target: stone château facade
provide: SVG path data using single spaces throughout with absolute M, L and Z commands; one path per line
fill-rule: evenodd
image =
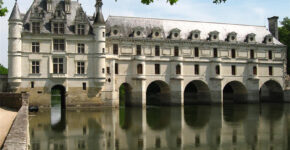
M 68 0 L 35 0 L 26 14 L 21 14 L 16 3 L 9 19 L 9 81 L 10 89 L 16 92 L 26 92 L 30 94 L 30 105 L 49 107 L 51 102 L 51 90 L 55 88 L 63 90 L 63 106 L 85 106 L 106 105 L 119 106 L 119 87 L 124 87 L 125 91 L 126 105 L 146 105 L 147 99 L 151 99 L 152 104 L 158 103 L 162 105 L 179 105 L 197 103 L 224 103 L 231 99 L 236 102 L 257 102 L 269 100 L 286 100 L 284 97 L 286 69 L 286 47 L 278 41 L 278 17 L 269 18 L 269 30 L 263 26 L 258 26 L 218 23 L 146 18 L 109 16 L 105 22 L 101 9 L 103 4 L 101 0 L 97 0 L 96 7 L 96 15 L 87 17 L 79 2 Z

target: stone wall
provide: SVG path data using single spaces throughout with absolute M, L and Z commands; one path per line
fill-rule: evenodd
M 8 75 L 1 75 L 0 73 L 0 92 L 7 92 L 8 88 Z
M 12 93 L 0 93 L 0 106 L 1 106 L 5 107 L 19 110 L 21 108 L 22 104 L 22 94 Z

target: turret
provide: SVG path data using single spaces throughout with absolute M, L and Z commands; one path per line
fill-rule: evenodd
M 105 30 L 105 23 L 104 18 L 102 12 L 102 4 L 103 6 L 102 0 L 97 0 L 96 5 L 96 14 L 93 25 L 95 38 L 95 49 L 96 55 L 95 64 L 96 74 L 95 72 L 96 82 L 97 86 L 102 87 L 105 82 L 106 77 L 105 68 L 106 68 L 105 61 L 105 54 L 104 56 L 105 51 L 105 47 L 106 47 L 105 43 L 106 39 Z
M 10 88 L 15 91 L 16 91 L 19 86 L 20 86 L 21 80 L 21 48 L 22 46 L 21 35 L 23 23 L 22 24 L 21 14 L 18 6 L 17 1 L 16 1 L 10 17 L 8 21 L 9 21 L 9 34 L 8 41 L 9 39 L 8 52 L 8 68 L 9 70 L 8 75 Z

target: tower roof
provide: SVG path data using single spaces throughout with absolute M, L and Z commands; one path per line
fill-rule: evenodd
M 21 15 L 18 5 L 17 0 L 16 1 L 14 7 L 10 16 L 9 21 L 12 20 L 21 20 Z
M 97 0 L 96 6 L 97 10 L 96 15 L 94 20 L 94 24 L 105 24 L 105 22 L 102 12 L 102 4 L 103 6 L 102 0 Z

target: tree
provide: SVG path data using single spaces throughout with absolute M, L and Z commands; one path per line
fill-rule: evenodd
M 1 64 L 0 65 L 0 74 L 8 74 L 8 69 L 6 68 Z
M 5 7 L 6 8 L 2 8 L 3 2 L 3 0 L 0 0 L 0 16 L 5 16 L 5 15 L 8 11 L 9 10 Z
M 282 27 L 279 27 L 279 40 L 288 47 L 287 50 L 287 73 L 290 74 L 290 19 L 287 17 L 285 17 L 281 23 Z

